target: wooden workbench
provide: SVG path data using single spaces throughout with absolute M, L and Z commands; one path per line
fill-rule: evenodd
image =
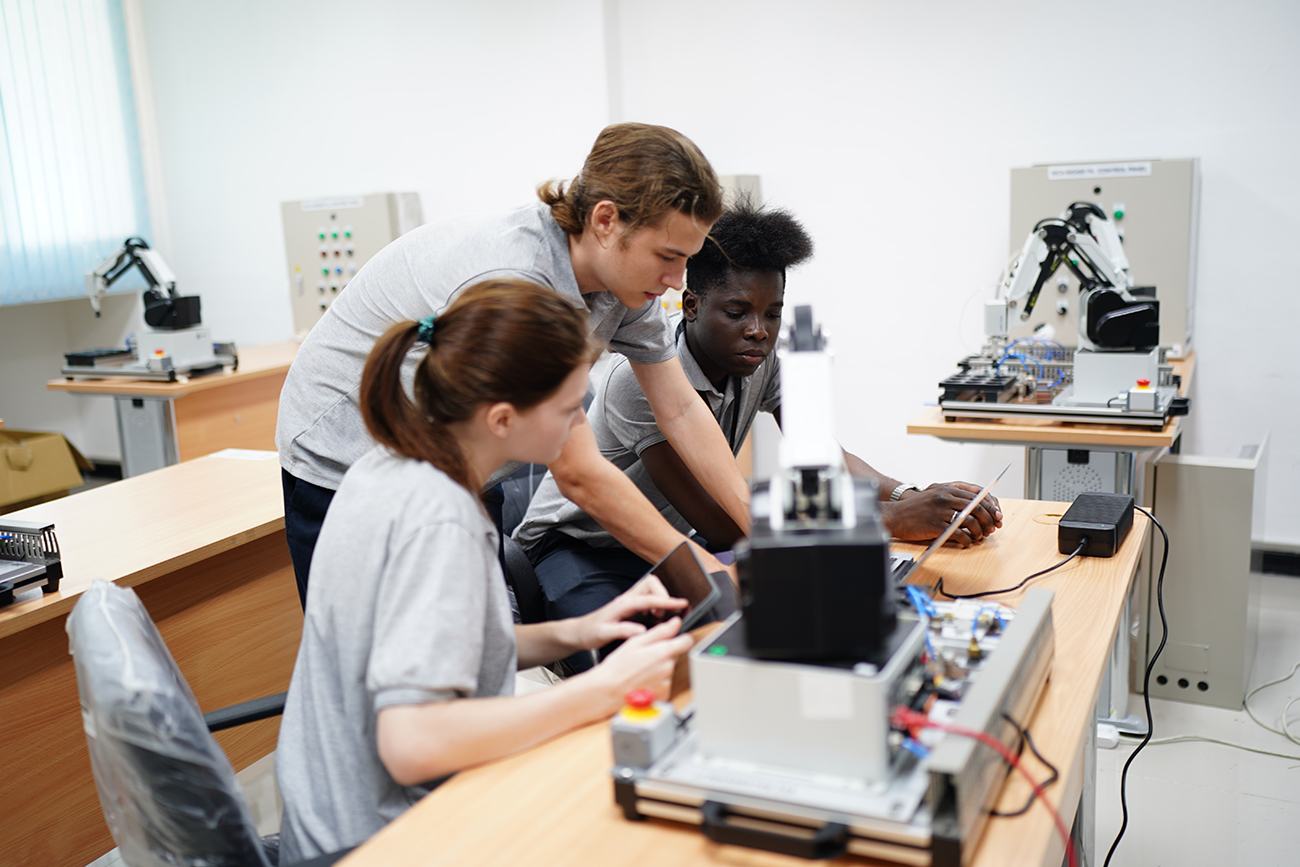
M 0 611 L 0 699 L 0 864 L 82 867 L 112 848 L 91 773 L 64 620 L 79 596 L 96 579 L 135 587 L 205 712 L 287 689 L 301 633 L 302 615 L 284 536 L 280 468 L 273 452 L 261 461 L 208 456 L 13 513 L 9 519 L 54 523 L 65 571 L 58 594 L 29 590 Z M 219 733 L 217 737 L 238 770 L 274 750 L 278 718 Z
M 280 390 L 300 344 L 291 341 L 271 345 L 238 349 L 239 370 L 169 382 L 116 378 L 71 380 L 64 378 L 48 380 L 47 390 L 76 394 L 164 401 L 170 405 L 174 430 L 159 432 L 160 437 L 173 436 L 176 461 L 186 461 L 227 448 L 275 450 L 274 438 Z M 129 437 L 134 432 L 130 425 L 123 426 L 119 410 L 119 428 Z M 123 442 L 124 462 L 129 443 Z
M 948 440 L 1006 445 L 1041 446 L 1064 448 L 1087 448 L 1111 450 L 1146 450 L 1172 447 L 1180 434 L 1184 417 L 1172 417 L 1160 428 L 1039 420 L 1028 417 L 1013 421 L 997 419 L 958 419 L 952 422 L 946 421 L 944 411 L 938 405 L 927 408 L 907 425 L 907 433 L 933 436 Z
M 431 867 L 435 865 L 588 865 L 640 867 L 645 864 L 768 867 L 808 864 L 801 859 L 710 842 L 695 828 L 652 819 L 636 823 L 625 820 L 613 800 L 610 737 L 605 723 L 579 729 L 536 749 L 456 775 L 342 862 L 343 867 Z M 1121 551 L 1111 559 L 1080 559 L 1032 583 L 1056 590 L 1053 611 L 1056 633 L 1055 658 L 1048 685 L 1028 726 L 1039 749 L 1060 770 L 1061 779 L 1048 789 L 1048 801 L 1059 809 L 1069 827 L 1083 791 L 1094 705 L 1127 594 L 1150 526 L 1140 513 Z M 1057 552 L 1056 523 L 1068 504 L 1004 499 L 1005 527 L 971 550 L 944 549 L 913 574 L 915 582 L 933 583 L 942 575 L 948 590 L 970 592 L 1015 584 L 1024 577 L 1063 559 Z M 1019 818 L 990 820 L 972 862 L 977 867 L 1061 865 L 1064 847 L 1045 808 L 1037 804 Z M 1005 784 L 997 807 L 1014 811 L 1027 799 L 1028 786 L 1016 775 Z M 1040 780 L 1048 775 L 1043 766 L 1030 757 L 1025 766 Z M 831 863 L 870 864 L 866 859 L 842 858 Z M 1023 591 L 997 599 L 1014 606 Z M 919 553 L 923 546 L 901 545 L 899 549 Z
M 1014 420 L 959 418 L 951 422 L 945 420 L 945 413 L 940 406 L 930 406 L 908 424 L 907 432 L 963 442 L 978 442 L 994 444 L 1133 451 L 1151 450 L 1172 447 L 1181 433 L 1185 416 L 1170 417 L 1161 428 L 1080 422 L 1065 422 L 1037 419 L 1027 416 Z M 1173 373 L 1181 377 L 1179 396 L 1187 396 L 1195 366 L 1195 353 L 1186 358 L 1172 362 Z

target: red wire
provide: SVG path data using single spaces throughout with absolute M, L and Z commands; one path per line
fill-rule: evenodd
M 1077 867 L 1075 853 L 1070 834 L 1058 812 L 1046 799 L 1043 788 L 1020 763 L 1019 757 L 1012 753 L 1006 746 L 986 732 L 935 722 L 925 715 L 901 706 L 894 709 L 891 722 L 897 726 L 908 729 L 915 736 L 915 729 L 921 727 L 935 728 L 947 732 L 976 739 L 997 751 L 1005 761 L 1022 774 L 1032 787 L 1039 801 L 1049 810 L 1058 831 L 1064 842 L 1067 857 L 1070 867 Z

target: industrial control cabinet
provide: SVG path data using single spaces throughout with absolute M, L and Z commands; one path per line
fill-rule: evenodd
M 291 300 L 295 332 L 301 336 L 311 329 L 360 268 L 385 245 L 424 222 L 417 192 L 335 197 L 281 203 Z
M 1078 200 L 1099 205 L 1120 231 L 1135 286 L 1154 286 L 1160 306 L 1160 344 L 1172 348 L 1170 357 L 1184 357 L 1192 341 L 1199 214 L 1199 159 L 1139 160 L 1120 162 L 1036 165 L 1011 171 L 1009 240 L 1011 256 L 1019 252 L 1034 225 L 1044 218 L 1057 216 Z M 1078 280 L 1063 267 L 1045 284 L 1029 321 L 1016 320 L 1010 331 L 1011 337 L 1026 337 L 1043 324 L 1051 324 L 1056 341 L 1070 347 L 1078 347 Z
M 1251 575 L 1252 524 L 1262 523 L 1268 435 L 1260 443 L 1243 446 L 1237 458 L 1220 458 L 1170 454 L 1162 457 L 1148 470 L 1148 484 L 1156 515 L 1170 536 L 1169 558 L 1163 587 L 1164 605 L 1169 628 L 1169 639 L 1153 670 L 1149 693 L 1154 697 L 1241 710 L 1257 642 L 1257 579 Z M 1147 611 L 1147 654 L 1154 653 L 1160 639 L 1160 622 L 1154 594 L 1162 548 L 1161 535 L 1154 529 Z

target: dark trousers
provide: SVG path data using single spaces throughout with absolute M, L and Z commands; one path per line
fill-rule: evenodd
M 312 557 L 325 515 L 335 492 L 297 478 L 286 471 L 282 470 L 286 538 L 290 552 L 301 603 L 305 611 L 308 578 Z
M 603 606 L 628 589 L 650 569 L 650 564 L 624 548 L 595 548 L 553 529 L 547 533 L 528 553 L 544 595 L 544 608 L 547 621 L 585 615 Z M 583 651 L 564 660 L 566 668 L 575 673 L 588 669 L 594 664 L 591 653 Z

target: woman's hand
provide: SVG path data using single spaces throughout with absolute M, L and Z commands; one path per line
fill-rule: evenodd
M 627 619 L 641 613 L 651 613 L 655 621 L 669 612 L 684 610 L 688 604 L 686 600 L 671 597 L 660 580 L 652 574 L 643 578 L 625 592 L 594 612 L 574 620 L 573 641 L 577 649 L 597 649 L 613 641 L 628 639 L 646 632 L 647 626 Z
M 648 689 L 653 691 L 657 699 L 668 699 L 676 658 L 691 648 L 694 640 L 690 634 L 677 635 L 681 622 L 677 616 L 668 620 L 629 638 L 594 669 L 579 676 L 590 680 L 604 698 L 604 716 L 616 711 L 623 705 L 626 694 L 638 689 Z
M 401 785 L 412 785 L 510 754 L 542 742 L 576 726 L 608 717 L 622 706 L 627 693 L 637 689 L 650 689 L 659 697 L 668 697 L 675 659 L 691 647 L 691 635 L 677 636 L 681 619 L 674 617 L 648 630 L 634 623 L 638 631 L 603 663 L 554 687 L 524 695 L 458 699 L 389 706 L 377 712 L 376 746 L 386 771 Z M 668 597 L 645 591 L 635 594 L 660 605 Z

